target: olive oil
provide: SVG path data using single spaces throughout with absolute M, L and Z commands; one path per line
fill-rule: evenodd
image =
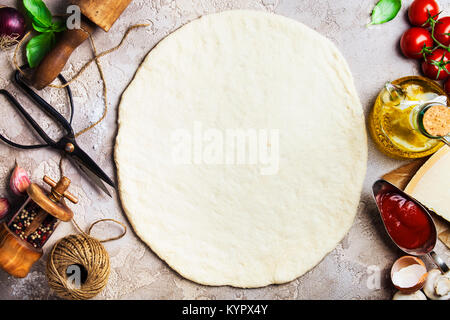
M 387 84 L 378 96 L 369 117 L 369 130 L 374 141 L 381 151 L 391 157 L 404 159 L 419 158 L 430 155 L 438 150 L 443 145 L 441 141 L 436 139 L 432 139 L 424 135 L 416 128 L 415 119 L 418 111 L 423 103 L 441 96 L 445 96 L 445 92 L 434 81 L 421 77 L 412 76 L 399 79 Z

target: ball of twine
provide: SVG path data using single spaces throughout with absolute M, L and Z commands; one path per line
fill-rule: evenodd
M 93 223 L 89 229 L 88 233 L 82 232 L 75 223 L 81 234 L 75 235 L 71 235 L 60 240 L 53 248 L 49 256 L 46 269 L 49 285 L 55 292 L 61 298 L 73 300 L 85 300 L 94 297 L 104 289 L 107 283 L 110 272 L 110 265 L 108 253 L 102 244 L 104 242 L 115 240 L 124 236 L 126 232 L 126 226 L 118 221 L 111 219 L 103 219 Z M 119 224 L 124 228 L 124 232 L 120 236 L 104 240 L 98 240 L 89 235 L 93 225 L 103 221 L 112 221 Z M 77 266 L 86 273 L 84 281 L 70 281 L 68 273 L 68 268 L 72 266 Z

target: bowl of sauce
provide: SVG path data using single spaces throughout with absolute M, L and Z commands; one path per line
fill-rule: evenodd
M 382 218 L 389 234 L 396 243 L 401 247 L 408 249 L 416 249 L 421 247 L 428 242 L 432 233 L 431 223 L 423 209 L 412 201 L 397 193 L 387 191 L 379 195 L 379 200 Z
M 378 209 L 386 230 L 391 239 L 400 249 L 409 254 L 418 256 L 428 254 L 433 250 L 437 240 L 437 233 L 435 225 L 428 211 L 428 209 L 415 199 L 405 193 L 401 190 L 385 180 L 378 180 L 373 186 L 373 193 Z

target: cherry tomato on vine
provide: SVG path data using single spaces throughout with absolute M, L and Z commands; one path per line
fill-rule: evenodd
M 445 46 L 449 46 L 450 44 L 450 17 L 448 16 L 440 19 L 436 22 L 434 32 L 434 36 L 436 40 Z
M 447 80 L 444 85 L 444 89 L 447 94 L 450 95 L 450 79 L 447 79 Z
M 409 8 L 408 12 L 408 16 L 411 23 L 416 26 L 424 26 L 430 16 L 437 16 L 439 12 L 439 6 L 435 0 L 414 0 Z
M 425 76 L 431 79 L 436 80 L 443 80 L 449 77 L 450 73 L 450 52 L 447 51 L 441 48 L 434 50 L 431 54 L 426 56 L 426 60 L 422 61 L 422 70 Z
M 414 27 L 409 29 L 403 34 L 401 38 L 400 45 L 402 52 L 407 58 L 416 59 L 423 57 L 423 52 L 428 53 L 427 49 L 431 49 L 433 46 L 433 40 L 430 33 L 427 29 L 418 27 Z

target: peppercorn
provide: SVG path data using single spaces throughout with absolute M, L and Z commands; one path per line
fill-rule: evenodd
M 44 245 L 56 226 L 57 219 L 49 214 L 37 229 L 26 237 L 25 238 L 25 233 L 27 229 L 38 215 L 41 209 L 34 202 L 30 202 L 29 204 L 25 206 L 17 216 L 10 222 L 9 227 L 13 233 L 17 235 L 19 238 L 24 240 L 34 247 L 36 248 L 40 248 Z

